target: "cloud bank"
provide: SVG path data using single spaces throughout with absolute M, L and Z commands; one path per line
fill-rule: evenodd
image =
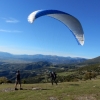
M 23 31 L 15 30 L 8 30 L 0 29 L 0 32 L 4 32 L 15 33 L 21 33 Z
M 18 23 L 20 21 L 14 18 L 1 18 L 4 19 L 6 23 Z

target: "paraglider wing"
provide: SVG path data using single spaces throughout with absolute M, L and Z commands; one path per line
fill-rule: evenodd
M 77 19 L 73 16 L 67 13 L 61 11 L 55 10 L 38 10 L 33 12 L 28 16 L 28 20 L 30 23 L 34 23 L 33 22 L 35 19 L 45 15 L 52 17 L 62 22 L 63 23 L 69 28 L 76 38 L 76 40 L 80 43 L 78 44 L 84 45 L 84 33 L 81 25 L 79 21 L 77 20 L 79 19 Z

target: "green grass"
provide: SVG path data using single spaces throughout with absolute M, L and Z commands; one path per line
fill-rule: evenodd
M 62 76 L 66 76 L 76 73 L 74 72 L 59 72 L 61 73 L 57 73 L 57 75 Z
M 100 79 L 96 79 L 94 80 L 83 81 L 75 82 L 70 82 L 58 83 L 58 85 L 56 85 L 54 84 L 53 86 L 49 83 L 31 84 L 22 84 L 23 90 L 16 90 L 15 92 L 14 88 L 14 84 L 1 84 L 0 87 L 0 100 L 100 100 Z M 37 88 L 37 90 L 32 90 L 32 88 Z

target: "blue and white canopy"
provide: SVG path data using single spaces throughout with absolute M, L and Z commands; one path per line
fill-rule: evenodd
M 34 20 L 42 16 L 46 15 L 54 18 L 65 24 L 71 31 L 74 35 L 76 39 L 79 43 L 79 44 L 84 45 L 84 33 L 81 25 L 78 19 L 77 19 L 73 16 L 67 13 L 57 10 L 39 10 L 32 12 L 28 17 L 28 21 L 31 23 L 33 23 Z

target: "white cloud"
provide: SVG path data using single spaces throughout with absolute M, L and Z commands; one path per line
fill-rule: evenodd
M 0 32 L 4 32 L 15 33 L 21 33 L 23 31 L 15 30 L 8 30 L 0 29 Z
M 1 18 L 4 19 L 6 23 L 18 23 L 20 21 L 14 18 Z

